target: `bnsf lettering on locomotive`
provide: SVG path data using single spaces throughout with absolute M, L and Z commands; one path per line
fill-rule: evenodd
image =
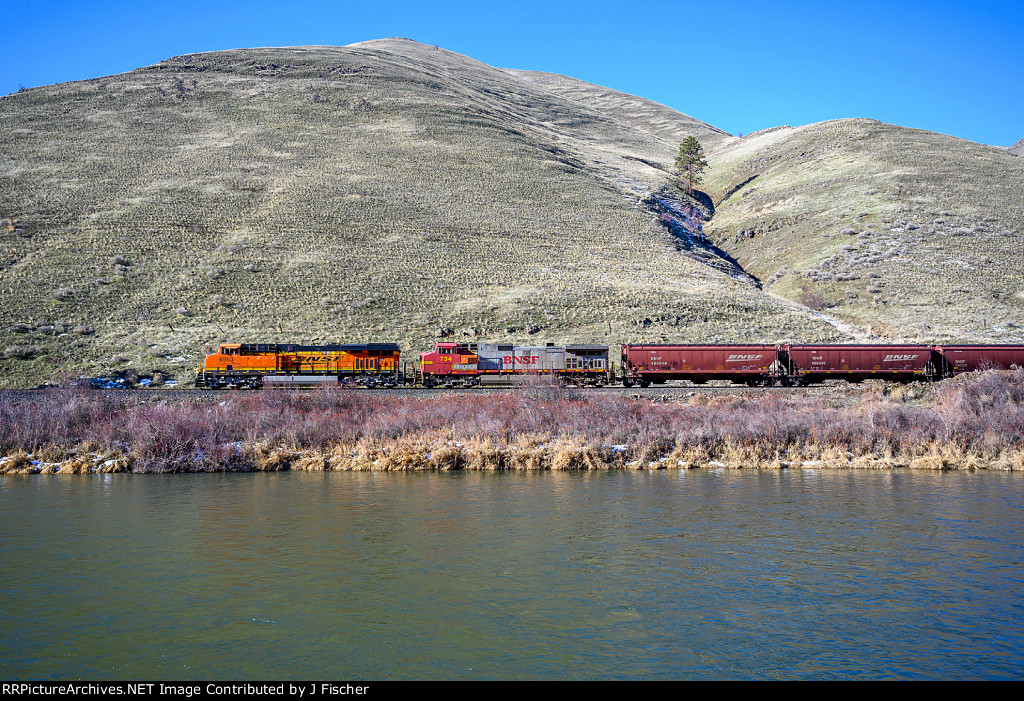
M 914 360 L 919 356 L 916 354 L 906 354 L 904 355 L 886 355 L 882 362 L 896 362 Z
M 504 364 L 511 364 L 515 363 L 528 365 L 531 364 L 537 364 L 540 356 L 503 356 L 502 359 Z
M 764 354 L 733 354 L 728 357 L 725 362 L 742 362 L 758 360 L 763 358 Z

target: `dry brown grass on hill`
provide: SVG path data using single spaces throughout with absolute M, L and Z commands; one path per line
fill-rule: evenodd
M 850 119 L 761 132 L 727 144 L 712 155 L 708 184 L 717 207 L 712 229 L 714 239 L 775 292 L 792 299 L 821 296 L 828 313 L 876 331 L 891 339 L 930 341 L 959 340 L 1018 343 L 1024 339 L 1024 161 L 1002 150 L 947 136 L 865 120 Z
M 0 228 L 0 351 L 0 384 L 14 387 L 53 378 L 62 371 L 100 375 L 128 368 L 186 379 L 202 353 L 219 340 L 315 342 L 396 341 L 415 352 L 431 344 L 438 328 L 469 329 L 479 337 L 512 341 L 728 340 L 742 335 L 768 341 L 786 337 L 836 338 L 835 329 L 677 251 L 674 240 L 638 202 L 648 192 L 666 186 L 666 174 L 644 163 L 669 161 L 676 145 L 509 73 L 453 53 L 402 39 L 345 46 L 239 50 L 182 56 L 121 75 L 32 89 L 0 99 L 0 213 L 12 226 Z M 92 328 L 89 335 L 49 333 L 58 325 Z M 679 114 L 682 131 L 699 123 Z
M 696 136 L 707 151 L 735 138 L 726 132 L 657 102 L 558 74 L 544 72 L 507 69 L 507 71 L 566 99 L 588 107 L 608 116 L 617 121 L 653 135 L 677 147 L 688 136 Z M 649 164 L 670 173 L 673 168 L 674 151 L 668 161 Z
M 514 342 L 823 341 L 852 337 L 798 301 L 819 300 L 826 313 L 896 338 L 1021 341 L 1024 160 L 1006 151 L 861 119 L 768 130 L 739 139 L 665 106 L 559 75 L 498 69 L 442 49 L 393 38 L 341 47 L 249 49 L 182 56 L 120 75 L 26 90 L 0 99 L 0 386 L 23 386 L 71 374 L 151 373 L 187 381 L 201 354 L 220 340 L 302 342 L 395 341 L 414 353 L 429 346 L 443 327 L 466 337 Z M 785 299 L 765 294 L 707 250 L 685 250 L 658 220 L 646 197 L 675 189 L 670 167 L 682 135 L 698 135 L 710 152 L 709 190 L 719 204 L 713 227 L 716 242 Z

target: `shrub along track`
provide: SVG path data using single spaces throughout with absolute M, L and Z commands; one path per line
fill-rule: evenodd
M 0 474 L 317 470 L 490 470 L 831 467 L 1024 470 L 1024 370 L 969 374 L 931 385 L 826 386 L 787 391 L 691 388 L 581 392 L 572 388 L 528 387 L 515 391 L 287 391 L 235 392 L 170 391 L 100 392 L 73 388 L 0 394 Z
M 698 393 L 717 395 L 763 395 L 767 393 L 777 393 L 796 396 L 828 395 L 856 397 L 863 391 L 859 386 L 839 381 L 801 387 L 795 386 L 750 387 L 745 385 L 717 384 L 698 385 L 681 382 L 644 388 L 638 387 L 627 388 L 618 386 L 572 388 L 546 388 L 565 399 L 565 391 L 583 398 L 593 395 L 609 395 L 626 397 L 638 400 L 677 400 L 690 397 Z M 220 402 L 233 397 L 247 396 L 263 392 L 278 392 L 302 395 L 316 394 L 320 389 L 279 389 L 247 390 L 183 388 L 173 389 L 128 388 L 116 390 L 93 389 L 85 390 L 85 396 L 95 397 L 116 406 L 140 404 L 203 404 Z M 363 388 L 327 390 L 365 396 L 435 398 L 453 396 L 506 395 L 532 391 L 514 386 L 444 388 L 407 387 L 392 389 L 371 389 Z M 39 388 L 35 389 L 0 390 L 0 406 L 43 401 L 60 388 Z M 868 383 L 862 386 L 880 386 L 880 382 Z

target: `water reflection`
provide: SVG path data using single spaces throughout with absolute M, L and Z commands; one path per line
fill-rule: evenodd
M 190 475 L 12 476 L 0 479 L 0 579 L 8 595 L 0 606 L 0 677 L 11 678 L 674 678 L 1008 678 L 1024 672 L 1021 476 L 1012 474 L 822 471 L 585 472 L 581 473 L 310 473 Z

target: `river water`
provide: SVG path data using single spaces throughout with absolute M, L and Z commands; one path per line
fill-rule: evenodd
M 0 679 L 680 679 L 1021 678 L 1024 668 L 1024 475 L 890 471 L 707 471 L 551 473 L 307 473 L 0 477 Z

